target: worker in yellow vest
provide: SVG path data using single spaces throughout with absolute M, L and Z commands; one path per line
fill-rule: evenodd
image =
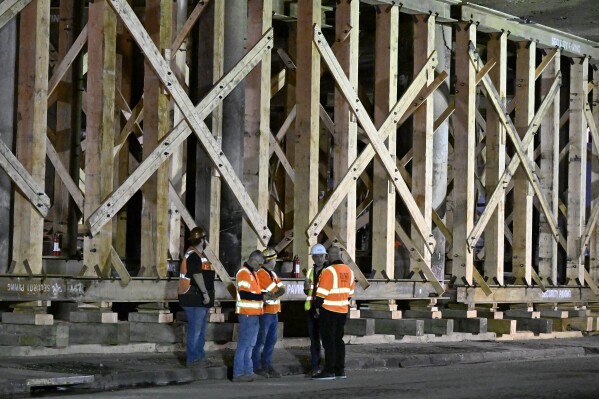
M 255 379 L 252 360 L 252 352 L 257 340 L 259 329 L 259 318 L 263 311 L 263 296 L 256 272 L 265 261 L 261 250 L 255 250 L 250 255 L 248 259 L 236 274 L 237 292 L 236 312 L 239 323 L 239 338 L 234 358 L 233 377 L 233 382 L 251 382 Z
M 281 310 L 281 303 L 279 298 L 286 292 L 285 287 L 274 270 L 276 264 L 277 254 L 273 247 L 264 249 L 263 253 L 265 262 L 257 273 L 258 280 L 264 296 L 264 311 L 260 318 L 260 327 L 256 345 L 253 350 L 252 359 L 255 373 L 267 378 L 278 378 L 282 375 L 272 367 L 272 358 L 277 338 L 278 314 Z
M 341 251 L 339 247 L 331 246 L 328 253 L 330 264 L 322 273 L 320 277 L 314 300 L 314 305 L 319 316 L 321 337 L 325 353 L 325 366 L 323 371 L 313 376 L 312 379 L 323 380 L 342 379 L 346 378 L 345 369 L 345 346 L 343 341 L 344 329 L 349 309 L 349 299 L 354 293 L 355 281 L 354 272 L 341 260 Z
M 304 282 L 304 293 L 307 295 L 304 307 L 307 313 L 308 329 L 308 334 L 310 338 L 310 349 L 311 357 L 312 375 L 317 375 L 320 371 L 321 349 L 320 326 L 318 317 L 313 303 L 320 276 L 326 265 L 327 257 L 327 252 L 325 248 L 322 244 L 315 244 L 310 251 L 313 261 L 313 266 L 309 270 L 306 278 Z

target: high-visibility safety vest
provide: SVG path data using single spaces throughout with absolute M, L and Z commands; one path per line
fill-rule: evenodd
M 261 295 L 261 289 L 256 275 L 254 272 L 244 265 L 239 270 L 236 275 L 237 289 L 236 310 L 236 314 L 255 315 L 259 315 L 263 314 L 263 299 L 255 300 L 241 299 L 240 294 L 243 291 L 258 295 Z
M 262 292 L 269 292 L 274 294 L 279 288 L 283 286 L 282 282 L 274 271 L 270 271 L 262 267 L 256 274 L 257 274 L 258 279 Z M 277 298 L 275 299 L 264 299 L 264 305 L 263 312 L 270 314 L 278 314 L 281 310 L 280 300 Z
M 353 271 L 346 264 L 333 264 L 326 268 L 320 276 L 316 295 L 324 300 L 322 307 L 330 311 L 340 313 L 347 313 L 349 310 L 349 298 L 354 294 L 355 280 Z
M 191 277 L 188 273 L 187 266 L 187 259 L 191 254 L 196 253 L 200 257 L 201 261 L 201 270 L 212 270 L 211 265 L 207 258 L 204 257 L 202 253 L 199 253 L 196 249 L 192 247 L 185 254 L 180 266 L 180 272 L 178 284 L 178 294 L 182 295 L 188 292 L 191 286 Z
M 307 293 L 307 297 L 304 306 L 305 311 L 309 311 L 312 307 L 313 294 L 315 282 L 315 269 L 313 266 L 308 272 L 308 276 L 307 276 L 310 281 L 310 287 Z

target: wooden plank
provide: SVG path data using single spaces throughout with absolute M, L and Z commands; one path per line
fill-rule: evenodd
M 122 283 L 125 287 L 130 283 L 131 277 L 125 266 L 115 249 L 111 246 L 110 264 L 115 271 L 121 279 Z
M 139 123 L 143 118 L 143 96 L 131 111 L 125 101 L 126 108 L 125 111 L 129 112 L 130 115 L 126 122 L 122 128 L 115 142 L 114 155 L 116 157 L 118 153 L 128 140 L 129 134 L 135 131 L 137 136 L 141 136 L 142 131 Z
M 171 45 L 170 49 L 172 54 L 178 52 L 181 46 L 187 37 L 193 27 L 202 14 L 209 4 L 211 0 L 203 0 L 198 3 L 192 12 L 187 20 L 183 25 L 177 34 Z
M 330 196 L 327 202 L 313 219 L 307 232 L 309 236 L 317 236 L 333 213 L 338 205 L 344 197 L 350 185 L 355 183 L 374 157 L 376 152 L 370 143 L 368 144 L 356 159 L 352 165 L 349 171 L 337 185 L 334 191 Z M 428 70 L 435 67 L 437 62 L 436 56 L 430 57 L 426 67 L 421 70 L 415 77 L 410 85 L 402 97 L 395 105 L 384 123 L 379 130 L 380 140 L 386 140 L 389 134 L 393 132 L 399 119 L 411 105 L 425 83 Z
M 567 202 L 568 213 L 567 224 L 567 250 L 566 279 L 569 285 L 583 284 L 584 278 L 584 255 L 580 254 L 581 246 L 581 238 L 584 229 L 586 217 L 586 176 L 587 164 L 586 160 L 587 146 L 587 122 L 584 111 L 585 107 L 588 79 L 588 58 L 575 59 L 570 68 L 570 94 L 569 141 L 570 147 L 568 159 Z
M 0 139 L 0 165 L 7 175 L 16 185 L 21 192 L 29 201 L 32 206 L 39 212 L 41 216 L 45 217 L 50 209 L 50 199 L 43 190 L 19 161 Z
M 336 41 L 339 45 L 336 53 L 339 63 L 353 88 L 358 88 L 359 10 L 360 2 L 342 2 L 335 8 L 335 31 Z M 336 88 L 335 93 L 334 124 L 333 129 L 334 134 L 333 147 L 333 178 L 335 182 L 340 181 L 345 174 L 357 155 L 357 123 L 350 110 L 350 106 L 345 100 L 341 92 Z M 355 256 L 356 244 L 356 188 L 355 186 L 348 191 L 347 197 L 341 203 L 333 216 L 333 225 L 339 237 L 345 244 L 345 251 L 352 260 Z M 320 104 L 320 117 L 324 120 L 328 119 L 328 115 Z
M 268 32 L 259 43 L 208 93 L 196 108 L 197 113 L 186 112 L 187 121 L 192 120 L 192 125 L 197 129 L 196 133 L 207 150 L 208 154 L 220 173 L 232 188 L 233 193 L 241 185 L 230 164 L 218 146 L 203 122 L 195 123 L 209 115 L 218 102 L 219 98 L 223 98 L 234 89 L 245 76 L 261 59 L 262 52 L 268 50 L 267 46 L 272 46 L 272 35 Z M 105 223 L 122 207 L 150 176 L 192 132 L 186 123 L 180 122 L 163 140 L 160 145 L 129 177 L 126 181 L 103 201 L 101 206 L 92 213 L 87 221 L 91 235 L 96 234 Z M 152 44 L 148 43 L 146 35 L 142 33 L 137 33 L 138 40 L 143 40 L 145 50 L 153 53 L 151 58 L 163 71 L 168 68 Z M 173 77 L 166 72 L 160 76 L 165 79 L 167 87 L 176 86 L 180 103 L 184 105 L 187 111 L 188 100 L 181 99 L 185 96 L 179 84 L 173 81 Z M 131 9 L 120 0 L 113 0 L 126 9 L 116 8 L 120 11 L 126 13 L 128 23 L 139 29 L 139 21 L 131 13 Z M 249 216 L 258 224 L 255 207 L 244 198 L 240 201 Z M 267 228 L 261 225 L 264 233 L 261 237 L 266 240 L 271 235 Z M 237 192 L 239 198 L 245 190 L 241 188 Z
M 75 203 L 81 212 L 83 211 L 84 201 L 83 195 L 81 191 L 70 175 L 68 171 L 62 162 L 50 140 L 47 137 L 46 146 L 46 155 L 51 162 L 57 174 Z
M 0 5 L 0 29 L 29 4 L 32 0 L 4 0 Z
M 305 239 L 305 235 L 312 219 L 318 210 L 319 142 L 320 66 L 320 60 L 314 44 L 311 39 L 313 35 L 312 27 L 321 22 L 321 1 L 298 0 L 297 5 L 298 18 L 296 44 L 297 64 L 296 81 L 302 83 L 295 86 L 297 110 L 295 125 L 294 154 L 294 167 L 298 171 L 293 189 L 293 253 L 298 255 L 302 265 L 309 265 L 309 247 L 317 242 L 317 235 L 309 236 Z
M 498 202 L 494 212 L 486 226 L 484 247 L 485 251 L 484 275 L 492 281 L 496 279 L 499 285 L 504 285 L 504 251 L 505 201 L 503 196 Z M 489 198 L 492 191 L 499 183 L 505 168 L 506 162 L 505 158 L 506 150 L 505 131 L 495 111 L 487 112 L 486 129 L 486 158 L 485 168 L 486 176 L 485 185 L 486 189 L 485 198 Z M 507 32 L 498 34 L 491 34 L 490 39 L 487 44 L 488 52 L 487 57 L 497 60 L 496 67 L 490 72 L 490 76 L 501 98 L 502 103 L 505 107 L 506 101 L 507 67 Z
M 88 29 L 86 24 L 77 38 L 61 61 L 59 65 L 54 68 L 53 74 L 48 84 L 48 97 L 51 97 L 66 73 L 70 68 L 73 62 L 87 42 Z
M 476 27 L 471 24 L 460 23 L 457 28 L 456 35 L 456 66 L 455 105 L 456 109 L 453 117 L 454 129 L 454 157 L 453 168 L 454 172 L 453 213 L 453 261 L 452 274 L 457 284 L 473 285 L 473 251 L 468 249 L 467 236 L 474 223 L 475 194 L 474 190 L 475 146 L 475 97 L 476 93 L 475 78 L 476 71 L 472 63 L 468 61 L 467 53 L 469 43 L 476 43 Z
M 291 181 L 295 182 L 295 172 L 293 168 L 287 158 L 283 150 L 280 146 L 275 137 L 271 132 L 269 136 L 270 137 L 269 144 L 270 142 L 270 147 L 277 156 L 283 167 L 291 180 Z
M 244 144 L 243 155 L 243 185 L 246 191 L 248 199 L 255 203 L 260 218 L 266 222 L 268 213 L 268 174 L 269 160 L 268 155 L 270 134 L 270 104 L 271 52 L 264 52 L 262 62 L 247 75 L 245 82 L 245 125 L 243 139 Z M 252 46 L 261 40 L 262 35 L 272 28 L 272 1 L 253 1 L 248 3 L 247 45 Z M 241 253 L 242 258 L 246 259 L 261 243 L 260 232 L 254 232 L 254 228 L 246 220 L 242 220 Z M 268 242 L 263 242 L 264 247 Z
M 556 95 L 553 100 L 541 123 L 540 143 L 541 153 L 539 176 L 542 189 L 550 202 L 551 209 L 554 215 L 558 215 L 559 197 L 559 190 L 554 189 L 559 186 L 559 164 L 560 96 Z M 541 212 L 539 223 L 539 269 L 538 273 L 541 280 L 546 283 L 557 282 L 557 275 L 558 249 L 550 230 L 545 215 Z M 554 57 L 545 56 L 543 60 L 551 58 L 553 62 L 548 62 L 541 77 L 541 98 L 549 96 L 552 83 L 560 72 L 560 53 L 558 50 Z
M 532 264 L 532 250 L 533 246 L 532 237 L 533 210 L 532 191 L 528 177 L 524 169 L 520 168 L 515 173 L 513 178 L 514 184 L 513 195 L 514 207 L 512 259 L 512 267 L 513 273 L 516 278 L 516 285 L 524 282 L 528 285 L 532 284 L 531 276 Z M 523 138 L 530 124 L 535 112 L 535 86 L 536 42 L 523 41 L 518 43 L 516 73 L 516 95 L 518 99 L 514 124 L 520 137 Z M 534 147 L 532 143 L 520 149 L 526 158 L 522 158 L 524 166 L 528 165 L 533 157 Z
M 21 191 L 15 191 L 13 205 L 14 228 L 12 232 L 12 259 L 17 262 L 17 270 L 23 261 L 27 260 L 31 266 L 33 273 L 38 274 L 42 271 L 43 235 L 44 216 L 39 211 L 49 204 L 44 199 L 46 164 L 45 157 L 46 147 L 48 64 L 50 21 L 50 0 L 37 0 L 24 8 L 21 12 L 19 30 L 18 73 L 19 78 L 17 85 L 18 95 L 15 101 L 17 105 L 16 114 L 17 129 L 15 139 L 15 157 L 8 151 L 3 154 L 7 161 L 12 158 L 18 159 L 20 163 L 12 165 L 19 171 L 18 177 L 31 180 L 24 185 L 16 184 L 21 188 L 35 190 L 33 198 Z M 37 201 L 32 208 L 30 201 L 38 195 Z
M 287 132 L 295 120 L 296 114 L 296 106 L 294 105 L 292 109 L 281 126 L 275 137 L 276 143 L 281 143 Z M 274 148 L 269 148 L 269 159 L 274 154 Z
M 432 206 L 433 184 L 433 150 L 434 96 L 428 96 L 424 104 L 413 115 L 413 130 L 412 147 L 413 151 L 412 168 L 412 183 L 411 192 L 427 224 L 427 228 L 432 231 Z M 436 19 L 434 15 L 421 14 L 414 17 L 414 72 L 417 73 L 426 63 L 427 58 L 435 49 L 435 25 Z M 430 264 L 431 252 L 427 251 L 426 240 L 419 237 L 413 224 L 411 236 L 414 243 L 425 258 L 425 263 Z M 427 78 L 427 86 L 434 81 L 434 73 L 430 72 Z M 411 270 L 421 266 L 417 263 L 411 262 Z
M 378 157 L 385 167 L 389 177 L 403 200 L 421 236 L 425 239 L 427 248 L 431 253 L 434 249 L 435 245 L 435 240 L 430 229 L 427 224 L 414 199 L 411 195 L 404 180 L 396 167 L 395 162 L 381 140 L 378 133 L 367 112 L 355 93 L 334 56 L 319 28 L 315 25 L 314 32 L 314 40 L 321 55 L 324 60 L 347 101 L 352 104 L 352 111 L 363 127 L 368 136 L 369 140 Z

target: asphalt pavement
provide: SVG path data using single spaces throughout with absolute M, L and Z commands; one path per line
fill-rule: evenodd
M 181 348 L 150 346 L 90 346 L 70 347 L 62 351 L 45 349 L 0 347 L 0 396 L 25 396 L 55 391 L 65 387 L 95 390 L 112 390 L 143 386 L 165 385 L 211 379 L 230 380 L 235 343 L 221 345 L 207 343 L 207 358 L 204 366 L 190 369 L 185 366 L 185 354 Z M 599 336 L 588 336 L 575 338 L 511 340 L 496 341 L 493 334 L 465 340 L 452 339 L 404 340 L 386 336 L 374 337 L 362 341 L 355 337 L 346 337 L 349 343 L 346 347 L 346 365 L 348 378 L 364 369 L 444 366 L 456 364 L 478 363 L 517 360 L 554 359 L 593 356 L 599 355 Z M 283 339 L 278 342 L 274 357 L 275 368 L 283 375 L 309 374 L 310 368 L 308 341 L 304 339 Z

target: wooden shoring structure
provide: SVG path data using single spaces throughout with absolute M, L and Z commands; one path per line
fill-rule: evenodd
M 345 262 L 353 268 L 364 300 L 441 297 L 456 288 L 455 301 L 469 303 L 599 302 L 599 260 L 597 171 L 599 163 L 598 50 L 595 43 L 541 26 L 519 24 L 506 14 L 455 0 L 370 0 L 339 2 L 250 0 L 246 2 L 148 0 L 143 7 L 132 8 L 128 0 L 97 0 L 79 10 L 66 0 L 61 8 L 51 8 L 49 0 L 6 0 L 0 4 L 0 28 L 12 20 L 19 24 L 16 88 L 14 146 L 0 142 L 0 166 L 14 183 L 8 279 L 35 279 L 62 261 L 65 279 L 83 279 L 94 290 L 110 286 L 110 293 L 56 295 L 55 300 L 132 300 L 130 295 L 95 279 L 118 279 L 120 287 L 134 286 L 143 301 L 173 301 L 172 286 L 168 292 L 142 293 L 145 281 L 157 281 L 164 290 L 184 249 L 186 231 L 201 224 L 210 240 L 205 253 L 223 282 L 219 299 L 230 301 L 234 286 L 230 276 L 253 250 L 273 246 L 280 254 L 282 276 L 291 277 L 288 262 L 297 255 L 303 270 L 311 266 L 310 247 L 316 243 L 341 246 Z M 32 297 L 0 289 L 0 300 Z M 239 55 L 224 46 L 236 38 Z M 443 198 L 435 197 L 435 184 L 443 184 Z M 57 257 L 53 247 L 62 245 L 69 249 Z M 207 64 L 197 62 L 205 53 L 213 57 Z M 58 48 L 58 60 L 50 60 L 51 48 Z M 441 150 L 445 165 L 433 164 Z M 77 255 L 76 270 L 65 268 Z M 441 60 L 441 49 L 455 60 Z M 449 100 L 439 110 L 440 95 Z M 244 16 L 232 25 L 230 15 Z M 283 299 L 300 300 L 295 292 Z M 73 31 L 68 24 L 80 18 Z M 453 30 L 448 40 L 443 29 Z

